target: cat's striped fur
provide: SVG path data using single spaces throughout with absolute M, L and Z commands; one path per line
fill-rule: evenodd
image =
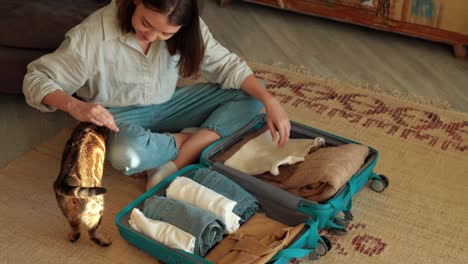
M 80 122 L 74 129 L 71 136 L 67 142 L 63 153 L 60 172 L 54 184 L 54 188 L 58 204 L 69 223 L 72 230 L 69 236 L 70 241 L 74 242 L 79 239 L 81 232 L 81 224 L 87 227 L 91 239 L 98 244 L 102 246 L 109 246 L 112 242 L 101 233 L 101 223 L 104 206 L 104 198 L 103 194 L 107 191 L 101 185 L 103 173 L 106 147 L 105 142 L 109 130 L 105 127 L 102 127 L 89 123 Z

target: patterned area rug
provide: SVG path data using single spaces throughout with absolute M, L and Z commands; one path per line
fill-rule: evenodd
M 348 234 L 341 236 L 331 234 L 323 229 L 322 234 L 330 236 L 334 247 L 327 255 L 320 259 L 320 263 L 464 263 L 468 258 L 468 178 L 468 114 L 454 112 L 429 105 L 419 104 L 335 81 L 315 77 L 269 66 L 250 63 L 257 76 L 265 81 L 268 88 L 283 104 L 293 120 L 369 145 L 377 149 L 381 155 L 375 172 L 387 175 L 390 181 L 390 187 L 383 193 L 376 193 L 366 186 L 353 200 L 354 221 L 348 226 Z M 0 227 L 0 263 L 158 263 L 152 257 L 130 245 L 120 237 L 113 220 L 118 211 L 143 192 L 144 181 L 137 177 L 125 177 L 107 165 L 104 184 L 107 188 L 104 230 L 112 236 L 114 243 L 110 248 L 100 248 L 90 241 L 85 233 L 75 245 L 65 240 L 69 229 L 56 204 L 51 185 L 58 172 L 61 153 L 70 130 L 65 130 L 46 143 L 32 149 L 0 170 Z M 313 263 L 305 258 L 290 263 Z

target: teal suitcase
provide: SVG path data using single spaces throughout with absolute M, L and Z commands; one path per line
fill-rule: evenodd
M 343 234 L 347 232 L 346 227 L 353 218 L 351 211 L 352 207 L 352 197 L 364 187 L 369 182 L 372 189 L 377 192 L 382 192 L 388 187 L 389 183 L 388 178 L 383 175 L 378 175 L 372 171 L 377 164 L 378 156 L 378 151 L 369 146 L 369 154 L 365 161 L 365 163 L 351 178 L 348 183 L 339 190 L 335 195 L 325 202 L 319 203 L 307 200 L 303 198 L 279 189 L 263 181 L 217 162 L 212 158 L 217 154 L 224 151 L 250 133 L 257 131 L 266 125 L 265 115 L 261 114 L 249 123 L 232 135 L 219 140 L 208 147 L 204 150 L 200 157 L 200 163 L 206 166 L 211 166 L 229 176 L 248 191 L 254 194 L 261 195 L 260 199 L 264 199 L 271 200 L 288 208 L 305 214 L 318 222 L 318 229 L 327 228 L 336 233 Z M 295 122 L 291 122 L 291 131 L 290 138 L 313 138 L 320 137 L 324 138 L 327 146 L 335 146 L 357 142 L 310 127 Z M 298 224 L 293 221 L 289 224 Z M 344 217 L 339 216 L 341 212 Z
M 301 197 L 294 195 L 256 178 L 216 162 L 212 159 L 215 155 L 225 150 L 239 141 L 245 136 L 262 128 L 266 123 L 264 115 L 260 115 L 232 135 L 221 139 L 206 148 L 200 156 L 200 164 L 189 165 L 170 176 L 149 190 L 125 207 L 117 214 L 115 221 L 121 236 L 133 245 L 165 263 L 212 263 L 201 257 L 176 249 L 171 248 L 161 244 L 143 234 L 137 232 L 130 228 L 128 221 L 133 208 L 141 208 L 145 200 L 153 195 L 165 196 L 165 190 L 173 179 L 181 175 L 187 176 L 197 169 L 207 167 L 220 173 L 234 181 L 257 198 L 262 209 L 268 216 L 290 226 L 305 223 L 304 229 L 289 246 L 276 254 L 268 263 L 287 263 L 293 258 L 305 258 L 313 260 L 318 259 L 326 254 L 331 248 L 331 241 L 325 236 L 319 236 L 319 228 L 329 228 L 341 234 L 346 233 L 346 226 L 353 217 L 351 213 L 352 203 L 352 198 L 370 179 L 372 189 L 381 193 L 388 185 L 386 176 L 374 174 L 373 169 L 377 163 L 378 153 L 374 148 L 369 148 L 369 155 L 361 169 L 353 176 L 349 182 L 330 199 L 324 203 L 318 203 L 306 200 Z M 291 121 L 291 138 L 309 138 L 324 137 L 329 147 L 348 143 L 357 143 L 350 140 Z M 344 218 L 337 216 L 340 212 L 344 212 Z
M 146 192 L 121 210 L 116 216 L 115 221 L 121 236 L 131 244 L 153 256 L 159 260 L 169 264 L 184 263 L 211 263 L 211 262 L 199 256 L 178 249 L 174 249 L 166 246 L 141 233 L 137 232 L 131 228 L 128 222 L 131 212 L 135 208 L 141 208 L 145 200 L 153 195 L 165 196 L 166 187 L 178 176 L 182 175 L 189 177 L 196 170 L 206 166 L 199 164 L 194 164 L 186 167 L 178 171 L 161 182 Z M 317 222 L 307 216 L 304 221 L 304 227 L 294 241 L 286 248 L 278 252 L 268 263 L 283 264 L 288 263 L 291 258 L 301 258 L 305 257 L 312 258 L 318 258 L 320 253 L 328 250 L 327 241 L 318 235 L 318 227 Z M 267 215 L 270 217 L 281 222 L 274 212 Z M 268 206 L 259 201 L 260 207 Z M 278 207 L 274 210 L 285 210 Z

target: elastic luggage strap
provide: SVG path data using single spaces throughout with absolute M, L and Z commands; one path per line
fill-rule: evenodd
M 316 246 L 317 248 L 318 237 L 319 239 L 318 232 L 318 217 L 317 219 L 313 219 L 309 218 L 306 222 L 305 225 L 309 227 L 309 231 L 311 234 L 308 239 L 307 242 L 307 248 L 310 249 L 315 250 Z
M 310 232 L 309 233 L 306 244 L 307 249 L 301 248 L 288 248 L 280 250 L 273 258 L 268 261 L 271 262 L 280 258 L 288 258 L 286 259 L 295 258 L 302 258 L 306 256 L 315 250 L 317 246 L 318 238 L 319 240 L 318 231 L 318 221 L 309 218 L 305 223 L 308 229 L 306 232 Z
M 312 252 L 312 250 L 308 249 L 284 249 L 280 251 L 273 257 L 273 258 L 269 260 L 269 262 L 274 261 L 281 258 L 288 258 L 286 259 L 295 258 L 302 258 L 306 256 Z
M 354 185 L 353 185 L 348 182 L 349 190 L 350 188 L 351 197 L 355 196 L 353 195 L 356 194 L 356 190 Z
M 342 192 L 345 194 L 344 195 L 343 199 L 332 199 L 330 202 L 331 206 L 338 210 L 343 211 L 350 211 L 352 207 L 352 198 L 355 193 L 354 187 L 348 182 L 347 184 L 348 188 L 348 191 Z

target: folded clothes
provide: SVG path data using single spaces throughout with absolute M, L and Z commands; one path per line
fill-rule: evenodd
M 224 196 L 219 194 L 212 190 L 188 178 L 180 176 L 174 179 L 166 190 L 166 197 L 176 199 L 188 203 L 194 206 L 211 212 L 217 216 L 226 226 L 226 233 L 234 233 L 239 227 L 240 217 L 232 212 L 237 203 Z
M 196 238 L 192 235 L 168 223 L 156 220 L 153 220 L 146 217 L 144 215 L 138 208 L 134 208 L 131 213 L 129 223 L 132 228 L 136 231 L 144 234 L 148 236 L 158 242 L 164 245 L 178 249 L 180 249 L 193 254 L 194 252 L 196 242 Z
M 257 199 L 249 193 L 236 183 L 231 180 L 225 176 L 215 171 L 213 171 L 207 168 L 201 168 L 196 171 L 192 176 L 192 180 L 238 203 L 236 205 L 233 209 L 233 213 L 241 217 L 241 223 L 245 222 L 248 219 L 258 211 L 259 207 Z
M 257 175 L 268 171 L 273 175 L 278 175 L 279 171 L 278 166 L 286 164 L 293 164 L 304 160 L 304 156 L 310 151 L 312 147 L 322 146 L 325 142 L 323 138 L 309 139 L 289 139 L 287 143 L 281 148 L 277 147 L 277 143 L 273 141 L 269 130 L 265 130 L 262 134 L 252 139 L 245 144 L 224 163 L 225 165 L 251 175 Z
M 296 165 L 293 173 L 285 174 L 280 177 L 274 176 L 261 176 L 261 179 L 297 195 L 316 202 L 322 202 L 332 197 L 340 188 L 346 184 L 349 180 L 363 165 L 368 154 L 368 147 L 363 145 L 355 144 L 346 144 L 335 147 L 328 147 L 319 149 L 306 156 L 304 161 Z
M 304 227 L 304 223 L 294 227 L 290 227 L 267 217 L 263 214 L 257 213 L 241 226 L 237 232 L 226 237 L 215 247 L 211 250 L 205 258 L 208 260 L 218 264 L 258 264 L 267 262 L 280 250 L 287 247 L 291 242 L 300 232 Z
M 225 224 L 212 213 L 174 199 L 158 196 L 155 195 L 145 200 L 143 210 L 144 215 L 149 218 L 152 219 L 166 222 L 190 234 L 196 238 L 194 250 L 194 254 L 201 256 L 205 256 L 206 252 L 222 239 L 225 229 Z

